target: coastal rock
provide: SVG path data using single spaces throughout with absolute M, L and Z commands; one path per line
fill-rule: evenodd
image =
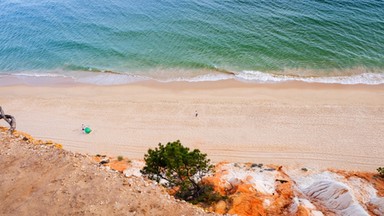
M 227 214 L 248 215 L 286 215 L 290 213 L 289 207 L 291 204 L 294 196 L 292 188 L 294 183 L 279 169 L 275 169 L 273 166 L 265 168 L 270 170 L 263 172 L 265 167 L 259 166 L 246 165 L 238 163 L 219 163 L 215 168 L 215 173 L 214 175 L 204 179 L 207 182 L 214 185 L 215 190 L 223 195 L 226 195 L 230 201 L 226 203 Z M 214 211 L 221 214 L 223 209 L 215 206 Z M 224 206 L 222 202 L 220 207 Z
M 378 215 L 384 215 L 384 199 L 383 197 L 379 198 L 376 197 L 371 200 L 369 204 L 371 205 L 371 209 L 370 210 L 374 213 Z
M 132 162 L 131 160 L 130 166 L 126 169 L 123 172 L 126 177 L 133 177 L 131 176 L 137 177 L 141 177 L 142 175 L 140 171 L 144 166 L 144 162 L 143 161 L 133 160 Z
M 297 196 L 301 199 L 306 198 L 320 210 L 324 213 L 330 212 L 339 215 L 355 215 L 354 211 L 360 215 L 367 215 L 371 214 L 384 215 L 380 213 L 384 207 L 380 207 L 381 203 L 382 195 L 380 184 L 384 181 L 382 179 L 378 179 L 372 174 L 331 170 L 326 171 L 312 170 L 312 169 L 304 173 L 300 170 L 295 169 L 291 169 L 285 171 L 296 184 Z
M 233 201 L 232 208 L 227 212 L 230 214 L 242 215 L 246 216 L 255 215 L 266 215 L 266 212 L 263 206 L 263 201 L 259 198 L 256 196 L 252 194 L 242 193 L 240 193 L 232 197 L 232 203 Z
M 235 164 L 224 164 L 216 168 L 216 172 L 221 174 L 220 178 L 224 187 L 228 187 L 228 185 L 235 187 L 240 184 L 246 184 L 250 185 L 257 191 L 261 193 L 266 194 L 272 195 L 275 191 L 275 182 L 277 171 L 271 169 L 271 172 L 262 172 L 264 173 L 258 172 L 262 169 L 260 168 L 257 170 L 249 170 L 242 168 Z M 255 166 L 254 168 L 258 169 Z
M 306 195 L 310 197 L 314 202 L 318 203 L 323 206 L 327 209 L 334 212 L 339 215 L 365 215 L 369 216 L 365 209 L 358 203 L 353 195 L 347 185 L 339 182 L 323 180 L 324 181 L 319 181 L 314 183 L 303 191 Z
M 293 201 L 291 207 L 290 211 L 293 215 L 306 216 L 324 216 L 324 214 L 316 208 L 316 206 L 312 204 L 309 200 L 303 198 L 299 198 L 295 197 L 292 201 Z
M 222 201 L 217 202 L 213 208 L 212 211 L 213 211 L 219 214 L 225 214 L 227 211 L 227 205 L 225 201 L 221 200 Z
M 100 160 L 99 164 L 106 164 L 110 162 L 110 159 L 108 158 L 104 158 Z

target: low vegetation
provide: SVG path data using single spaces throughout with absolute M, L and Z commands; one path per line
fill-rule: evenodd
M 377 170 L 380 176 L 383 177 L 384 177 L 384 167 L 380 167 L 378 168 L 377 169 Z

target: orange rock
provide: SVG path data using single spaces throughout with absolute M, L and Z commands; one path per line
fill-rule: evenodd
M 252 215 L 262 216 L 267 215 L 265 209 L 264 209 L 262 200 L 256 196 L 252 194 L 242 193 L 238 193 L 238 194 L 232 197 L 232 203 L 231 209 L 227 212 L 230 214 L 235 214 L 245 216 L 254 216 Z
M 214 190 L 215 191 L 219 193 L 221 195 L 226 195 L 230 194 L 228 192 L 229 189 L 230 191 L 231 187 L 230 185 L 226 185 L 225 183 L 221 178 L 223 174 L 224 173 L 218 172 L 214 174 L 215 175 L 204 178 L 202 181 L 203 184 L 208 184 L 213 186 Z
M 168 194 L 173 196 L 179 191 L 180 187 L 172 187 L 174 188 L 167 189 L 167 192 Z
M 32 136 L 24 132 L 18 131 L 15 130 L 13 133 L 14 136 L 18 138 L 22 138 L 25 141 L 29 143 L 31 143 L 37 145 L 52 145 L 56 147 L 57 148 L 61 149 L 63 148 L 61 144 L 53 142 L 54 141 L 50 140 L 45 141 L 33 138 Z
M 241 184 L 237 186 L 237 188 L 236 192 L 239 193 L 252 193 L 252 194 L 256 193 L 256 191 L 251 184 Z
M 296 216 L 309 216 L 311 215 L 310 211 L 306 208 L 304 206 L 300 205 L 299 207 L 298 205 L 298 211 L 296 212 Z
M 290 181 L 283 183 L 277 183 L 276 186 L 276 191 L 274 195 L 274 200 L 271 205 L 267 210 L 268 214 L 271 215 L 281 215 L 288 211 L 289 206 L 290 206 L 293 201 L 294 194 L 293 193 L 292 187 L 292 183 L 293 182 Z
M 255 189 L 253 184 L 249 184 L 248 182 L 254 182 L 252 176 L 248 176 L 243 180 L 230 184 L 222 180 L 220 178 L 228 172 L 226 170 L 222 171 L 217 167 L 215 175 L 205 179 L 205 180 L 213 185 L 215 190 L 216 191 L 223 195 L 228 195 L 231 205 L 224 205 L 224 201 L 215 205 L 211 209 L 217 213 L 224 214 L 224 213 L 242 215 L 242 216 L 253 215 L 281 215 L 289 213 L 289 208 L 293 200 L 292 200 L 294 196 L 292 188 L 292 182 L 286 174 L 282 172 L 280 167 L 276 166 L 276 170 L 280 170 L 281 179 L 286 181 L 276 181 L 276 191 L 273 195 L 261 193 Z M 305 215 L 303 208 L 301 215 Z M 227 212 L 223 211 L 228 208 Z M 265 204 L 263 200 L 269 200 L 265 202 Z M 219 165 L 220 167 L 223 163 Z
M 220 201 L 219 202 L 215 204 L 213 212 L 214 211 L 216 213 L 220 214 L 224 214 L 227 213 L 227 205 L 225 201 L 222 200 Z
M 331 171 L 341 175 L 345 177 L 346 178 L 356 177 L 364 179 L 370 183 L 371 183 L 373 187 L 377 190 L 377 195 L 381 197 L 384 197 L 384 178 L 379 176 L 375 173 L 365 172 L 351 171 L 337 170 L 333 170 L 333 169 L 329 171 Z
M 129 162 L 125 160 L 117 161 L 119 160 L 111 160 L 108 164 L 108 166 L 112 169 L 117 171 L 122 172 L 126 169 L 127 169 L 128 165 Z
M 92 158 L 95 162 L 99 163 L 101 161 L 101 157 L 97 156 L 93 156 Z

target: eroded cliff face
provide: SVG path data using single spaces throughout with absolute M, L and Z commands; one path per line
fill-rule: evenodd
M 301 216 L 340 215 L 375 215 L 380 216 L 384 215 L 384 178 L 379 176 L 375 173 L 361 172 L 351 172 L 340 170 L 330 170 L 296 169 L 273 165 L 229 163 L 222 162 L 215 165 L 215 173 L 211 176 L 207 177 L 203 180 L 213 185 L 215 190 L 221 194 L 226 195 L 228 199 L 217 202 L 207 209 L 220 214 L 255 215 L 297 215 Z M 124 173 L 128 177 L 142 179 L 140 171 L 144 165 L 144 161 L 123 159 L 119 160 L 113 157 L 101 156 L 96 156 L 92 159 L 110 169 Z M 3 142 L 10 142 L 15 138 L 19 142 L 33 144 L 37 146 L 49 146 L 61 148 L 60 144 L 49 141 L 36 140 L 27 134 L 15 131 L 13 138 L 3 135 Z M 2 129 L 4 135 L 6 130 Z
M 295 183 L 296 189 L 299 193 L 298 198 L 305 198 L 313 204 L 320 211 L 326 215 L 333 213 L 337 215 L 384 215 L 383 208 L 384 206 L 379 202 L 383 202 L 382 190 L 382 186 L 384 183 L 384 179 L 372 173 L 354 172 L 339 171 L 335 170 L 319 171 L 313 170 L 303 173 L 302 173 L 297 170 L 287 170 L 286 172 Z
M 206 180 L 214 185 L 215 190 L 230 198 L 225 202 L 220 202 L 210 208 L 210 210 L 219 213 L 225 213 L 243 215 L 353 215 L 384 215 L 384 202 L 383 191 L 384 179 L 372 173 L 352 172 L 329 170 L 324 171 L 303 169 L 288 169 L 283 167 L 269 166 L 265 166 L 258 164 L 221 163 L 216 165 L 216 171 L 215 175 L 207 178 Z
M 234 214 L 246 216 L 251 215 L 289 215 L 310 216 L 333 215 L 384 215 L 384 178 L 381 177 L 374 173 L 360 172 L 349 172 L 341 170 L 330 170 L 292 169 L 273 165 L 229 163 L 223 162 L 216 164 L 214 174 L 204 179 L 205 183 L 212 184 L 217 192 L 228 197 L 228 199 L 217 202 L 208 208 L 209 211 L 221 214 Z M 116 169 L 128 176 L 141 177 L 140 169 L 144 166 L 144 162 L 135 160 L 127 162 L 117 161 L 113 158 L 109 158 L 110 160 L 109 164 L 112 169 Z M 125 166 L 115 166 L 123 163 Z

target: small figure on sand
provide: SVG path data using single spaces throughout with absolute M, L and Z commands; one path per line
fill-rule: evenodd
M 82 131 L 87 134 L 91 133 L 92 131 L 92 129 L 90 127 L 83 124 L 82 125 Z
M 196 109 L 195 113 L 195 117 L 198 117 L 198 113 Z

